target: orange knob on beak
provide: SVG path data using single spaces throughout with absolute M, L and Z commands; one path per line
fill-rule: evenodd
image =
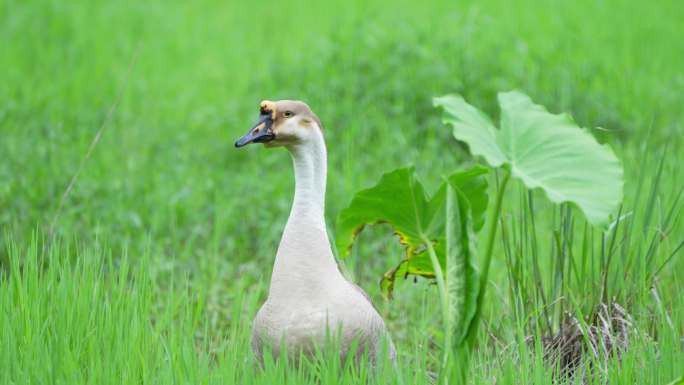
M 275 139 L 275 135 L 272 129 L 276 114 L 275 105 L 273 102 L 267 101 L 262 101 L 260 107 L 260 114 L 259 119 L 255 125 L 243 136 L 235 142 L 235 147 L 242 147 L 250 143 L 264 143 Z

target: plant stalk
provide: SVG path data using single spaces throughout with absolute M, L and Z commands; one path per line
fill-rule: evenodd
M 425 244 L 433 266 L 440 296 L 444 329 L 444 336 L 442 361 L 440 365 L 439 378 L 438 384 L 448 384 L 447 372 L 447 368 L 449 357 L 449 353 L 451 350 L 451 331 L 452 327 L 449 314 L 449 308 L 450 308 L 447 288 L 443 273 L 436 253 L 431 241 L 424 236 L 423 241 Z
M 489 214 L 485 253 L 480 276 L 479 290 L 477 300 L 475 314 L 470 324 L 467 336 L 468 344 L 471 349 L 474 345 L 481 316 L 482 310 L 482 306 L 486 290 L 488 280 L 488 276 L 496 235 L 498 223 L 501 216 L 501 206 L 506 187 L 510 177 L 511 172 L 505 169 L 503 178 L 497 192 L 495 205 Z

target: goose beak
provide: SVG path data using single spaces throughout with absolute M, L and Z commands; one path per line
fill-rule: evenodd
M 273 122 L 272 118 L 273 114 L 269 111 L 262 110 L 258 122 L 249 130 L 250 131 L 235 142 L 235 147 L 242 147 L 250 143 L 264 143 L 275 139 L 275 135 L 272 130 Z

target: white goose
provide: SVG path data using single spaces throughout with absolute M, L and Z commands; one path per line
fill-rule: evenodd
M 268 297 L 253 321 L 252 347 L 257 357 L 261 360 L 264 345 L 268 345 L 275 358 L 280 354 L 280 346 L 285 346 L 291 358 L 301 352 L 311 354 L 317 344 L 321 348 L 327 335 L 334 334 L 340 339 L 341 357 L 345 359 L 354 340 L 358 341 L 359 351 L 367 350 L 368 356 L 373 362 L 381 352 L 386 351 L 390 356 L 391 360 L 395 360 L 395 352 L 382 319 L 364 292 L 341 274 L 331 249 L 325 225 L 324 212 L 327 166 L 327 153 L 320 120 L 304 102 L 283 100 L 275 102 L 263 101 L 260 106 L 260 118 L 256 125 L 243 137 L 236 141 L 235 146 L 241 147 L 251 143 L 264 143 L 266 147 L 285 147 L 292 155 L 294 166 L 296 185 L 292 208 L 276 254 Z

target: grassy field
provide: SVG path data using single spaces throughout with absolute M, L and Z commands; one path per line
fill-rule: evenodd
M 555 370 L 543 360 L 545 338 L 560 332 L 571 314 L 582 320 L 602 303 L 618 303 L 630 316 L 629 346 L 618 355 L 588 357 L 593 375 L 575 376 L 574 383 L 666 384 L 684 374 L 684 249 L 683 192 L 684 126 L 684 9 L 678 1 L 640 2 L 598 1 L 366 2 L 178 2 L 0 1 L 0 314 L 0 384 L 95 384 L 170 383 L 189 384 L 364 383 L 368 368 L 342 368 L 324 356 L 298 369 L 274 361 L 257 371 L 249 347 L 251 320 L 267 292 L 272 260 L 290 207 L 294 181 L 287 151 L 235 150 L 231 143 L 255 121 L 259 100 L 289 98 L 306 100 L 324 123 L 329 154 L 327 218 L 333 236 L 335 218 L 356 191 L 377 181 L 384 171 L 413 164 L 429 188 L 451 171 L 473 162 L 465 147 L 454 139 L 431 104 L 431 97 L 455 91 L 496 117 L 495 92 L 517 88 L 555 112 L 567 112 L 614 149 L 625 166 L 624 220 L 606 234 L 587 226 L 581 216 L 534 195 L 534 211 L 520 186 L 514 186 L 505 197 L 503 227 L 497 242 L 476 353 L 466 365 L 471 384 L 550 384 Z M 371 296 L 387 322 L 399 353 L 399 365 L 368 379 L 367 383 L 424 384 L 439 365 L 440 318 L 436 287 L 425 280 L 399 282 L 392 302 L 382 299 L 378 282 L 382 273 L 399 260 L 402 251 L 383 226 L 366 230 L 343 268 Z M 103 133 L 95 148 L 90 147 L 98 132 Z M 65 196 L 74 175 L 79 177 Z

